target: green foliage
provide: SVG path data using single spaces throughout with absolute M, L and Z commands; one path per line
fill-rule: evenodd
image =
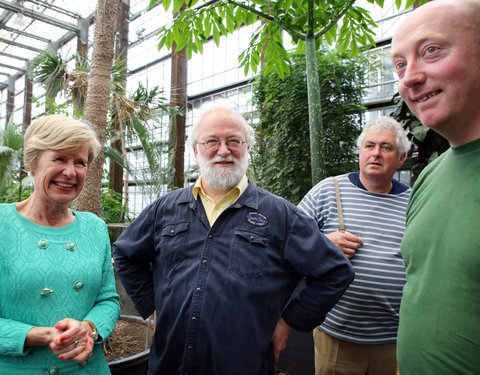
M 102 202 L 101 215 L 104 220 L 107 224 L 112 223 L 119 223 L 124 215 L 126 209 L 122 202 L 122 195 L 110 189 L 106 189 L 108 190 L 102 191 Z M 131 221 L 128 215 L 125 214 L 126 222 Z
M 418 2 L 418 5 L 422 5 L 426 3 L 431 0 L 406 0 L 404 8 L 406 9 L 412 6 L 416 2 Z M 385 6 L 384 5 L 384 0 L 367 0 L 368 2 L 373 4 L 375 3 L 381 7 Z M 395 0 L 395 4 L 397 9 L 400 9 L 402 6 L 403 0 Z
M 11 117 L 9 121 L 6 122 L 4 129 L 0 129 L 0 195 L 3 195 L 5 191 L 11 182 L 11 178 L 15 173 L 15 169 L 18 168 L 21 157 L 22 141 L 22 136 L 20 126 L 13 123 L 13 118 Z
M 22 180 L 22 185 L 21 190 L 18 182 L 10 181 L 3 192 L 0 196 L 0 203 L 13 203 L 21 201 L 26 199 L 30 196 L 33 191 L 33 184 L 25 183 Z M 28 176 L 27 179 L 31 179 Z M 20 193 L 20 198 L 19 196 Z
M 57 113 L 63 113 L 68 116 L 70 103 L 74 105 L 73 112 L 74 117 L 79 118 L 83 117 L 83 111 L 86 98 L 88 83 L 88 75 L 90 67 L 90 63 L 85 56 L 75 55 L 75 69 L 68 69 L 67 61 L 59 54 L 53 53 L 47 50 L 42 54 L 37 55 L 34 59 L 30 67 L 30 75 L 33 77 L 34 81 L 44 87 L 46 91 L 46 102 L 47 114 Z M 121 84 L 125 79 L 124 71 L 126 67 L 125 62 L 121 60 L 114 60 L 112 69 L 111 92 L 115 95 L 124 95 L 125 90 Z M 63 93 L 68 100 L 68 102 L 58 105 L 55 102 L 55 98 L 59 93 Z
M 109 235 L 111 244 L 115 241 L 122 232 L 122 227 L 110 226 L 108 224 L 127 223 L 133 220 L 129 215 L 128 208 L 123 204 L 122 195 L 110 189 L 102 190 L 101 197 L 101 201 L 102 201 L 100 214 L 102 218 L 107 224 L 108 230 Z
M 305 78 L 305 57 L 301 55 L 292 55 L 291 75 L 282 80 L 277 74 L 272 72 L 257 79 L 254 92 L 254 102 L 261 114 L 260 123 L 256 126 L 257 140 L 252 153 L 252 163 L 255 182 L 260 186 L 295 203 L 299 202 L 312 185 L 310 170 L 310 154 L 307 91 L 307 84 Z M 327 175 L 335 175 L 358 169 L 357 158 L 356 139 L 360 132 L 361 114 L 364 110 L 361 104 L 369 63 L 364 56 L 352 58 L 343 53 L 323 50 L 318 53 L 317 59 L 319 78 L 322 95 L 322 111 L 325 127 L 326 165 Z
M 288 54 L 281 41 L 281 31 L 287 32 L 298 47 L 308 38 L 314 38 L 319 46 L 322 40 L 331 45 L 336 41 L 338 47 L 344 51 L 348 49 L 358 53 L 360 46 L 374 45 L 372 28 L 376 25 L 367 10 L 354 5 L 355 0 L 339 0 L 324 2 L 315 2 L 307 0 L 279 0 L 274 2 L 262 0 L 222 0 L 198 5 L 198 0 L 185 2 L 186 8 L 179 13 L 173 21 L 159 30 L 159 49 L 164 46 L 170 49 L 175 41 L 177 50 L 185 49 L 187 58 L 191 59 L 192 53 L 203 53 L 203 45 L 211 38 L 219 46 L 221 35 L 226 35 L 243 25 L 250 25 L 257 21 L 263 21 L 251 36 L 249 46 L 239 57 L 240 66 L 244 67 L 246 73 L 250 70 L 256 73 L 260 66 L 261 56 L 265 57 L 264 75 L 274 70 L 282 78 L 288 71 L 290 62 Z M 150 0 L 150 7 L 160 3 L 168 10 L 172 5 L 171 0 Z M 184 0 L 173 0 L 173 12 L 179 11 Z M 375 0 L 377 4 L 383 6 L 383 1 Z M 337 25 L 340 21 L 343 25 L 339 30 Z
M 307 69 L 307 77 L 312 77 L 315 72 L 315 51 L 324 41 L 331 45 L 335 42 L 337 47 L 343 52 L 349 50 L 354 54 L 373 42 L 373 28 L 375 23 L 367 10 L 354 5 L 355 0 L 338 0 L 324 1 L 302 0 L 222 0 L 203 3 L 195 8 L 198 0 L 185 2 L 185 6 L 172 22 L 159 30 L 159 48 L 166 47 L 171 49 L 175 41 L 177 50 L 184 49 L 188 59 L 194 53 L 202 53 L 204 44 L 211 36 L 215 43 L 219 46 L 220 36 L 228 34 L 243 25 L 259 21 L 256 31 L 252 33 L 248 47 L 239 57 L 240 66 L 244 67 L 245 75 L 250 70 L 255 73 L 261 65 L 263 74 L 267 75 L 273 72 L 281 78 L 290 73 L 290 58 L 282 42 L 281 31 L 289 34 L 298 51 L 302 51 L 306 44 L 305 52 L 308 60 Z M 308 79 L 310 130 L 311 149 L 317 150 L 311 162 L 312 179 L 319 180 L 325 176 L 325 151 L 321 141 L 323 132 L 322 111 L 320 107 L 320 93 L 316 78 Z M 171 0 L 151 0 L 151 7 L 161 1 L 167 11 L 171 5 Z M 173 8 L 174 12 L 180 10 L 184 0 L 174 0 Z M 383 0 L 369 0 L 373 2 L 383 5 Z M 344 25 L 338 30 L 339 23 Z
M 405 9 L 406 9 L 412 6 L 418 1 L 418 4 L 419 6 L 424 4 L 428 2 L 430 0 L 406 0 L 405 5 Z M 400 9 L 402 5 L 403 0 L 395 0 L 395 2 L 397 9 Z M 367 0 L 369 1 L 371 0 Z
M 375 45 L 373 28 L 377 26 L 367 10 L 355 5 L 355 0 L 312 1 L 306 0 L 278 0 L 273 2 L 264 0 L 224 0 L 201 3 L 197 0 L 186 1 L 182 0 L 150 0 L 150 7 L 161 2 L 166 11 L 171 8 L 174 13 L 179 12 L 185 3 L 185 8 L 177 15 L 172 24 L 165 25 L 159 32 L 159 49 L 165 46 L 170 49 L 175 41 L 177 50 L 185 49 L 188 60 L 194 53 L 203 53 L 203 45 L 212 37 L 215 43 L 219 45 L 221 36 L 231 33 L 240 26 L 252 24 L 257 21 L 264 21 L 251 36 L 249 46 L 239 57 L 240 66 L 244 67 L 246 73 L 250 70 L 255 73 L 259 68 L 263 49 L 270 48 L 269 53 L 265 53 L 264 74 L 274 71 L 281 76 L 288 72 L 289 58 L 282 43 L 276 43 L 280 38 L 280 31 L 285 31 L 290 35 L 294 44 L 301 48 L 301 44 L 309 37 L 317 40 L 318 47 L 323 40 L 331 47 L 335 41 L 337 46 L 342 52 L 349 50 L 355 54 L 363 47 Z M 366 0 L 383 8 L 385 0 Z M 405 8 L 412 6 L 416 0 L 406 0 Z M 397 10 L 402 6 L 403 0 L 395 0 Z M 418 0 L 420 6 L 428 0 Z
M 164 147 L 152 139 L 152 133 L 160 126 L 171 117 L 179 113 L 178 109 L 169 107 L 168 100 L 164 97 L 163 92 L 158 86 L 149 89 L 140 84 L 132 95 L 128 96 L 124 87 L 126 66 L 123 60 L 115 60 L 113 64 L 110 91 L 110 107 L 107 134 L 109 138 L 105 147 L 105 155 L 116 162 L 129 173 L 131 178 L 137 182 L 142 179 L 140 186 L 153 185 L 153 189 L 144 189 L 144 193 L 158 196 L 161 186 L 167 179 L 167 169 L 161 167 L 162 156 L 165 152 Z M 87 78 L 89 70 L 89 62 L 86 58 L 77 56 L 75 70 L 68 70 L 65 60 L 59 55 L 46 52 L 37 58 L 31 72 L 35 81 L 41 84 L 51 96 L 46 99 L 47 114 L 60 113 L 71 117 L 71 103 L 75 104 L 73 116 L 82 118 L 87 85 Z M 118 139 L 128 140 L 129 144 L 136 145 L 145 153 L 147 164 L 147 171 L 142 171 L 143 176 L 135 176 L 126 156 L 126 150 L 115 150 L 107 144 Z M 55 98 L 61 91 L 69 101 L 61 104 L 55 104 Z M 119 130 L 112 131 L 114 122 Z M 43 103 L 37 102 L 37 106 L 43 106 Z
M 71 106 L 67 103 L 55 104 L 55 98 L 49 98 L 45 97 L 45 103 L 37 98 L 32 97 L 32 104 L 38 109 L 40 109 L 40 114 L 36 118 L 47 115 L 58 114 L 63 115 L 67 117 L 71 116 Z
M 117 97 L 120 105 L 111 106 L 110 123 L 117 121 L 125 125 L 124 136 L 130 145 L 140 147 L 147 161 L 146 168 L 140 171 L 139 175 L 133 174 L 126 155 L 122 155 L 110 148 L 107 149 L 108 155 L 131 174 L 130 175 L 143 189 L 142 193 L 146 196 L 150 195 L 153 200 L 162 193 L 162 186 L 166 184 L 169 178 L 169 171 L 168 166 L 162 166 L 162 159 L 167 155 L 166 142 L 159 141 L 152 138 L 153 135 L 166 122 L 177 114 L 182 112 L 176 108 L 170 107 L 167 100 L 163 95 L 163 90 L 158 86 L 148 89 L 140 83 L 135 92 L 129 97 Z M 110 127 L 110 136 L 113 141 L 123 134 L 112 134 Z
M 47 50 L 42 54 L 37 55 L 33 60 L 30 68 L 35 82 L 45 87 L 46 89 L 46 96 L 53 99 L 58 93 L 64 90 L 68 83 L 67 64 L 62 57 L 62 56 L 51 52 Z

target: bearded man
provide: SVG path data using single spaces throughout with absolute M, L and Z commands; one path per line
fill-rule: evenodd
M 146 318 L 156 311 L 156 329 L 150 353 L 149 374 L 242 375 L 274 375 L 279 352 L 285 348 L 291 326 L 300 331 L 309 331 L 321 323 L 353 279 L 354 274 L 348 259 L 333 243 L 320 232 L 316 222 L 285 200 L 257 187 L 247 178 L 248 152 L 254 141 L 254 132 L 243 117 L 230 107 L 217 103 L 211 103 L 202 109 L 197 122 L 192 127 L 188 141 L 194 152 L 200 171 L 200 176 L 194 185 L 168 193 L 149 205 L 125 231 L 114 244 L 115 267 L 128 293 L 142 317 Z M 291 299 L 292 293 L 301 279 L 306 281 L 303 289 Z

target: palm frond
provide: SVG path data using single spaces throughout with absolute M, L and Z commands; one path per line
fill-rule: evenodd
M 22 136 L 19 130 L 20 126 L 13 122 L 13 117 L 10 117 L 9 121 L 6 122 L 4 129 L 0 129 L 0 193 L 3 194 L 10 176 L 14 173 L 15 169 L 18 165 L 21 156 L 22 142 Z
M 105 157 L 107 157 L 115 161 L 116 162 L 124 169 L 128 172 L 136 184 L 140 183 L 136 180 L 135 172 L 132 165 L 126 160 L 125 159 L 122 154 L 115 149 L 108 145 L 105 145 L 104 153 Z
M 32 73 L 35 78 L 35 82 L 43 86 L 46 90 L 47 96 L 53 98 L 60 92 L 65 90 L 68 86 L 68 81 L 67 64 L 59 54 L 56 54 L 46 50 L 45 53 L 36 57 L 32 63 Z

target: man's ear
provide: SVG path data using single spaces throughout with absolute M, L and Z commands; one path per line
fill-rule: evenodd
M 401 156 L 399 160 L 399 166 L 398 164 L 399 168 L 404 162 L 406 160 L 407 154 L 405 151 Z

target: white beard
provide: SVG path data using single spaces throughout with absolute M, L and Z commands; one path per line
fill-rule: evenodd
M 245 174 L 248 167 L 248 152 L 240 159 L 235 158 L 231 155 L 224 157 L 216 156 L 211 159 L 206 159 L 199 153 L 197 153 L 197 160 L 202 178 L 208 186 L 216 190 L 226 191 L 231 189 L 239 183 Z M 223 161 L 233 162 L 233 167 L 227 167 L 221 168 L 215 167 L 214 163 L 218 162 Z

